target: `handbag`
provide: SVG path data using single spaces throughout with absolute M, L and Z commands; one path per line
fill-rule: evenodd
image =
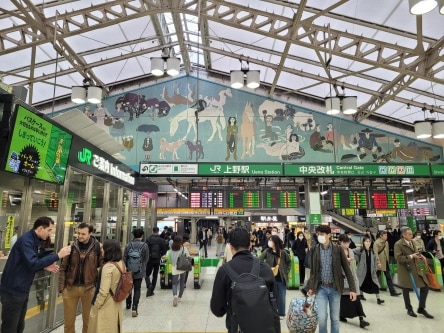
M 273 271 L 274 276 L 277 276 L 279 272 L 279 267 L 281 258 L 279 256 L 277 264 L 278 265 L 271 267 L 272 273 Z
M 425 268 L 424 274 L 425 273 L 426 274 L 428 281 L 429 286 L 431 289 L 440 290 L 441 288 L 436 276 L 428 264 L 426 259 L 424 257 L 423 260 Z
M 178 257 L 176 265 L 177 270 L 187 271 L 191 271 L 192 269 L 191 258 L 190 258 L 184 253 L 184 249 L 182 249 L 182 254 Z

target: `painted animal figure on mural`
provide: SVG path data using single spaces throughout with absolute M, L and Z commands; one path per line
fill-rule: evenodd
M 194 102 L 193 96 L 194 94 L 193 90 L 190 87 L 188 83 L 188 92 L 187 96 L 180 94 L 180 82 L 178 83 L 174 82 L 173 87 L 173 92 L 171 96 L 169 96 L 167 85 L 164 86 L 162 94 L 160 95 L 162 99 L 164 99 L 170 106 L 181 105 L 187 105 Z
M 202 145 L 200 140 L 197 140 L 195 145 L 190 141 L 186 141 L 185 144 L 188 147 L 189 151 L 189 155 L 188 159 L 191 160 L 193 159 L 193 152 L 195 152 L 195 156 L 196 160 L 205 158 L 204 157 L 204 149 Z
M 197 141 L 197 133 L 196 124 L 197 122 L 202 123 L 209 121 L 212 128 L 212 132 L 210 136 L 207 141 L 212 141 L 217 132 L 219 140 L 222 141 L 222 130 L 225 129 L 226 124 L 224 114 L 222 109 L 211 107 L 207 107 L 206 109 L 198 113 L 195 108 L 188 108 L 178 114 L 170 119 L 170 137 L 174 136 L 177 131 L 179 127 L 180 122 L 186 120 L 188 123 L 187 130 L 183 140 L 187 139 L 190 132 L 192 128 L 194 132 L 194 139 L 190 141 Z
M 244 159 L 246 154 L 250 157 L 254 156 L 255 142 L 255 126 L 254 111 L 251 103 L 247 102 L 245 106 L 244 110 L 242 114 L 242 123 L 240 127 L 240 134 L 242 142 L 242 152 L 241 159 Z
M 178 149 L 183 145 L 184 141 L 183 139 L 180 139 L 174 142 L 168 142 L 166 138 L 161 138 L 160 141 L 160 153 L 159 157 L 162 161 L 166 159 L 165 154 L 166 151 L 171 152 L 171 159 L 174 160 L 179 159 L 178 155 L 177 154 Z
M 232 97 L 232 93 L 230 88 L 226 88 L 228 89 L 221 90 L 218 95 L 217 97 L 205 97 L 204 99 L 208 106 L 211 107 L 211 106 L 222 109 L 226 102 L 227 97 Z

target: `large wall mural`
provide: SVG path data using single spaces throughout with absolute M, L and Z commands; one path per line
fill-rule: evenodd
M 226 86 L 187 76 L 109 97 L 99 105 L 83 105 L 83 112 L 126 148 L 117 157 L 138 172 L 140 162 L 180 162 L 283 163 L 419 163 L 442 162 L 442 147 L 389 132 L 287 103 L 244 91 L 232 89 Z

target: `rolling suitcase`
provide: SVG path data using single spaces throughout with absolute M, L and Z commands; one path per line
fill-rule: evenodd
M 314 297 L 306 297 L 304 298 L 299 298 L 291 300 L 287 316 L 287 326 L 290 333 L 313 333 L 316 331 L 318 320 L 318 307 Z

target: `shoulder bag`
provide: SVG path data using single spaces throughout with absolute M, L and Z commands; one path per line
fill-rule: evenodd
M 431 289 L 440 290 L 441 288 L 436 276 L 433 272 L 428 264 L 426 259 L 424 257 L 423 260 L 425 269 L 424 273 L 426 274 L 428 281 L 429 286 Z

